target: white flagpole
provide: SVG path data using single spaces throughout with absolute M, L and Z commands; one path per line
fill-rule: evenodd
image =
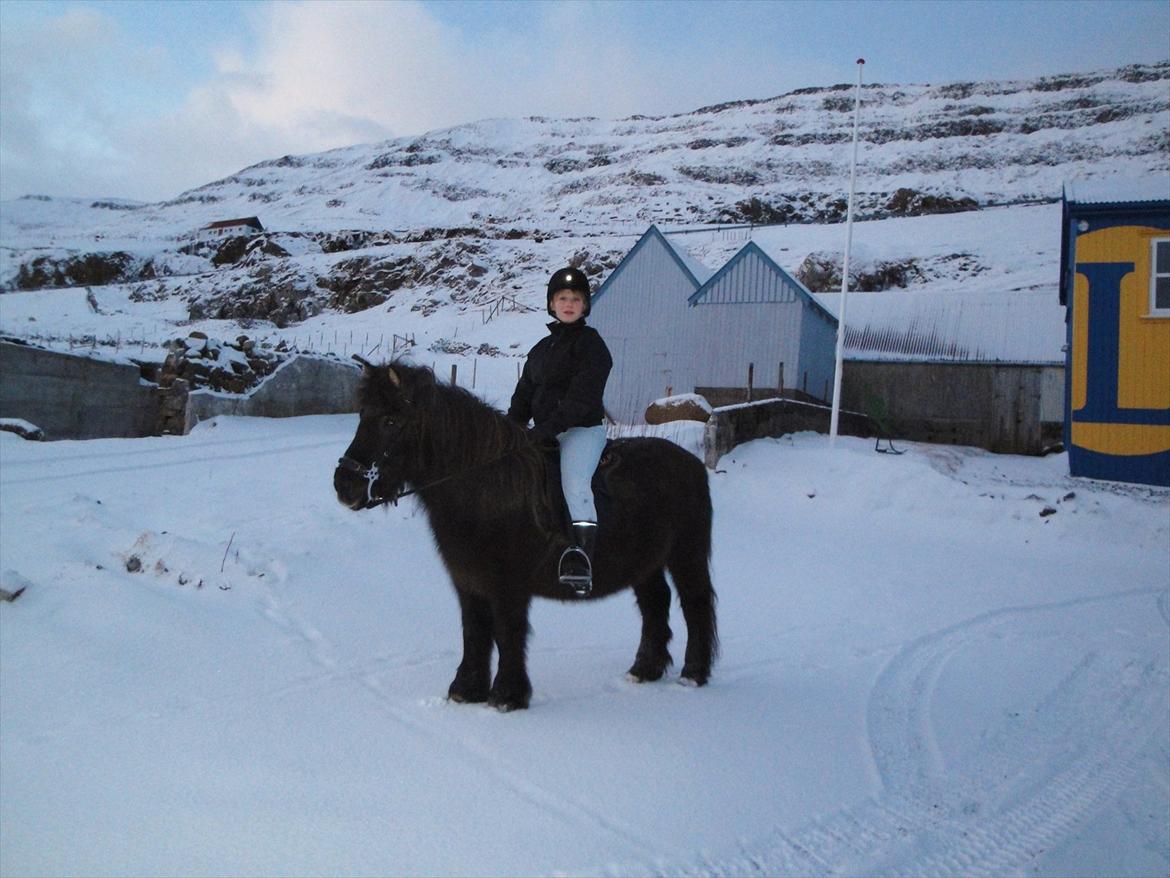
M 847 207 L 846 240 L 843 259 L 842 278 L 838 322 L 834 379 L 829 440 L 830 448 L 835 444 L 838 430 L 843 363 L 843 355 L 846 320 L 846 302 L 848 290 L 857 158 L 858 150 L 858 135 L 862 72 L 865 59 L 857 59 L 857 79 L 853 128 L 853 145 L 850 172 L 850 187 Z

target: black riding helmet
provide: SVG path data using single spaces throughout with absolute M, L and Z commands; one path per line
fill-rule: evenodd
M 552 299 L 557 292 L 567 289 L 578 292 L 584 297 L 584 307 L 583 316 L 588 316 L 591 309 L 591 293 L 589 281 L 585 274 L 579 270 L 571 267 L 566 267 L 553 273 L 548 282 L 546 302 L 546 308 L 549 315 L 555 317 L 555 313 L 552 306 Z

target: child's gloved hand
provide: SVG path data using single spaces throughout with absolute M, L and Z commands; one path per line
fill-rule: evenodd
M 528 429 L 527 433 L 529 440 L 533 445 L 542 446 L 555 446 L 557 442 L 556 438 L 557 432 L 547 424 L 543 425 L 536 425 Z

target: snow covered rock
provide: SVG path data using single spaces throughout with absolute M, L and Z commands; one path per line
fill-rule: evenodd
M 24 439 L 35 441 L 43 441 L 45 437 L 44 432 L 41 428 L 25 420 L 18 418 L 0 418 L 0 431 L 5 431 L 14 433 Z
M 175 340 L 168 345 L 170 351 L 163 365 L 158 383 L 165 388 L 180 380 L 186 381 L 191 389 L 204 387 L 232 393 L 246 393 L 274 370 L 286 358 L 274 349 L 257 346 L 254 340 L 242 335 L 233 343 L 211 338 L 200 332 L 194 332 L 186 338 Z

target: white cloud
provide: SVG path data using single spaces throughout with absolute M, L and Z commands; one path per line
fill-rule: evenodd
M 244 7 L 249 38 L 227 46 L 191 46 L 211 64 L 209 76 L 194 85 L 179 75 L 185 59 L 167 57 L 160 47 L 135 40 L 102 11 L 82 7 L 25 27 L 6 26 L 2 54 L 3 125 L 0 129 L 0 197 L 11 198 L 26 192 L 164 199 L 264 159 L 408 135 L 488 117 L 595 115 L 605 117 L 682 111 L 715 101 L 744 97 L 748 83 L 776 77 L 765 61 L 730 65 L 717 53 L 695 53 L 677 41 L 635 34 L 620 5 L 536 2 L 521 8 L 525 14 L 472 32 L 444 22 L 427 5 L 403 2 L 282 2 Z

